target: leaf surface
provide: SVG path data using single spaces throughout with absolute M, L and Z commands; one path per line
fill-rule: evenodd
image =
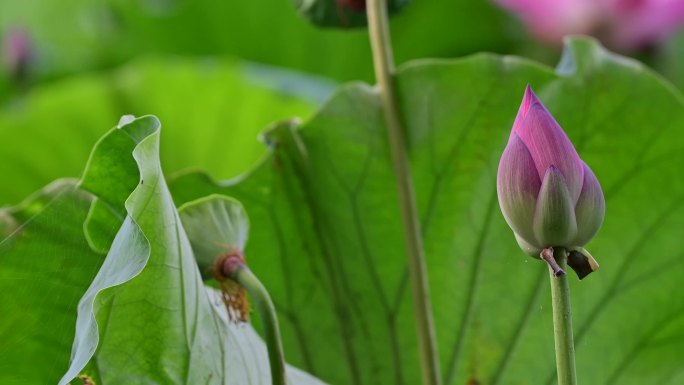
M 10 385 L 31 383 L 36 384 L 56 383 L 69 361 L 69 352 L 74 338 L 77 302 L 95 275 L 104 258 L 90 249 L 82 230 L 92 197 L 75 187 L 75 181 L 57 181 L 33 195 L 16 207 L 0 211 L 0 216 L 9 230 L 0 242 L 0 297 L 0 383 Z
M 51 185 L 15 208 L 3 211 L 3 230 L 12 233 L 0 245 L 0 286 L 7 291 L 0 301 L 2 341 L 0 345 L 0 382 L 4 384 L 35 383 L 69 384 L 74 377 L 85 374 L 104 384 L 271 384 L 265 345 L 250 327 L 229 324 L 218 294 L 204 287 L 188 240 L 162 174 L 159 156 L 160 123 L 155 117 L 147 116 L 121 124 L 102 138 L 94 148 L 78 189 L 74 181 Z M 301 384 L 322 384 L 318 380 L 292 367 L 287 368 L 291 381 Z M 116 234 L 105 258 L 102 253 L 109 232 Z
M 543 263 L 523 255 L 500 214 L 496 196 L 496 170 L 526 85 L 530 84 L 568 134 L 584 160 L 593 168 L 605 191 L 607 210 L 603 228 L 588 248 L 601 264 L 601 269 L 584 282 L 571 281 L 579 380 L 596 384 L 674 383 L 682 376 L 681 353 L 684 349 L 684 297 L 676 295 L 684 276 L 679 230 L 684 224 L 684 186 L 679 165 L 684 161 L 684 105 L 680 94 L 641 64 L 609 53 L 591 40 L 569 39 L 563 59 L 555 71 L 522 59 L 483 54 L 452 61 L 426 60 L 408 64 L 400 70 L 397 81 L 428 262 L 432 298 L 442 369 L 447 385 L 462 384 L 474 379 L 489 384 L 554 383 L 555 366 L 548 277 Z M 265 135 L 273 153 L 257 169 L 237 181 L 215 182 L 203 173 L 188 173 L 171 183 L 177 205 L 215 192 L 237 197 L 246 207 L 253 227 L 246 253 L 251 265 L 271 290 L 282 320 L 286 350 L 298 365 L 329 382 L 344 384 L 418 384 L 420 374 L 398 206 L 377 92 L 364 84 L 346 85 L 310 120 L 300 127 L 291 121 L 275 126 Z
M 61 381 L 62 385 L 79 373 L 92 357 L 96 377 L 108 384 L 150 383 L 183 384 L 270 384 L 265 350 L 254 333 L 230 326 L 221 308 L 218 296 L 206 292 L 188 240 L 162 174 L 159 156 L 160 123 L 153 117 L 142 117 L 111 131 L 96 145 L 80 185 L 114 208 L 125 198 L 126 219 L 113 242 L 103 266 L 80 302 L 76 336 L 70 369 Z M 128 197 L 112 188 L 112 175 L 129 174 L 115 185 L 130 185 L 134 176 L 123 170 L 131 147 L 140 173 L 138 185 Z M 297 372 L 303 383 L 319 383 L 314 379 Z M 130 143 L 120 143 L 125 136 Z M 119 174 L 115 165 L 123 166 Z

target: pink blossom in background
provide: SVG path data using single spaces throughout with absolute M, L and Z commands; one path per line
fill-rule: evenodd
M 27 32 L 22 28 L 13 28 L 5 31 L 2 41 L 2 54 L 4 63 L 7 71 L 13 76 L 17 78 L 23 78 L 26 74 L 28 67 L 33 55 L 32 52 L 31 42 Z
M 684 24 L 684 0 L 494 0 L 500 5 L 518 15 L 534 36 L 541 40 L 559 45 L 563 36 L 571 34 L 585 34 L 595 36 L 607 44 L 616 48 L 627 50 L 639 48 L 662 39 L 679 28 Z

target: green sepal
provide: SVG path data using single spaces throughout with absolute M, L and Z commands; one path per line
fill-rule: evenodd
M 544 177 L 537 201 L 533 223 L 533 229 L 536 237 L 539 244 L 545 247 L 552 246 L 557 246 L 570 247 L 569 242 L 573 240 L 577 232 L 577 228 L 573 202 L 563 176 L 554 165 L 548 168 Z
M 587 250 L 580 247 L 568 249 L 568 253 L 569 251 L 567 263 L 575 272 L 580 280 L 581 280 L 593 272 L 599 269 L 599 264 Z

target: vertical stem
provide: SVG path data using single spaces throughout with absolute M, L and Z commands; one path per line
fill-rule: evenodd
M 286 385 L 285 364 L 284 355 L 275 308 L 269 294 L 264 286 L 246 265 L 240 265 L 230 277 L 244 287 L 252 299 L 256 307 L 262 321 L 264 337 L 266 342 L 273 385 Z
M 567 273 L 556 277 L 551 270 L 550 275 L 552 301 L 555 345 L 556 360 L 558 380 L 558 385 L 577 385 L 575 363 L 575 353 L 572 328 L 571 309 L 569 287 Z M 554 258 L 562 269 L 567 269 L 567 251 L 563 248 L 554 248 Z
M 366 0 L 370 40 L 376 78 L 383 106 L 392 162 L 396 180 L 406 247 L 407 251 L 409 275 L 411 283 L 422 371 L 423 385 L 440 385 L 442 381 L 440 376 L 439 363 L 434 329 L 421 231 L 416 207 L 401 118 L 398 106 L 394 80 L 394 63 L 389 32 L 386 0 Z

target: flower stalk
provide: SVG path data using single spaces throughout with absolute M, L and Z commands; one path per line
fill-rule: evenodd
M 442 385 L 441 375 L 430 301 L 426 265 L 422 237 L 414 195 L 412 181 L 405 144 L 403 126 L 398 105 L 394 79 L 394 64 L 388 25 L 387 0 L 366 0 L 366 6 L 370 39 L 376 79 L 384 112 L 391 156 L 396 182 L 408 260 L 408 270 L 413 296 L 413 304 L 416 323 L 422 372 L 422 381 L 424 385 Z
M 566 274 L 564 269 L 559 265 L 554 257 L 554 250 L 551 246 L 542 250 L 540 254 L 541 259 L 543 260 L 548 264 L 553 276 L 555 277 L 559 277 Z
M 558 381 L 558 385 L 577 385 L 575 361 L 575 353 L 572 326 L 572 322 L 568 274 L 563 274 L 557 277 L 551 268 L 550 273 L 555 344 L 556 361 Z M 566 268 L 568 254 L 564 248 L 555 248 L 553 252 L 553 257 L 560 267 L 562 269 Z
M 582 160 L 567 135 L 528 85 L 506 146 L 500 161 L 497 177 L 497 189 L 500 206 L 505 219 L 513 231 L 516 240 L 524 252 L 547 263 L 550 271 L 556 360 L 559 385 L 576 385 L 575 358 L 567 267 L 573 268 L 580 280 L 599 268 L 599 264 L 584 247 L 596 234 L 601 226 L 605 213 L 605 199 L 598 179 L 589 166 Z
M 245 263 L 243 258 L 234 254 L 226 257 L 220 265 L 222 274 L 226 277 L 236 282 L 244 288 L 251 298 L 262 321 L 263 333 L 268 352 L 271 375 L 273 385 L 287 385 L 285 367 L 284 351 L 282 345 L 278 321 L 275 308 L 269 293 L 261 282 Z
M 243 206 L 237 201 L 222 195 L 212 195 L 187 203 L 180 207 L 179 212 L 184 227 L 189 239 L 200 271 L 205 279 L 214 278 L 219 285 L 229 320 L 236 323 L 247 322 L 250 310 L 246 295 L 252 299 L 263 325 L 263 335 L 267 347 L 272 383 L 274 385 L 286 385 L 285 359 L 275 307 L 269 294 L 265 287 L 247 265 L 243 251 L 248 237 L 249 221 Z

